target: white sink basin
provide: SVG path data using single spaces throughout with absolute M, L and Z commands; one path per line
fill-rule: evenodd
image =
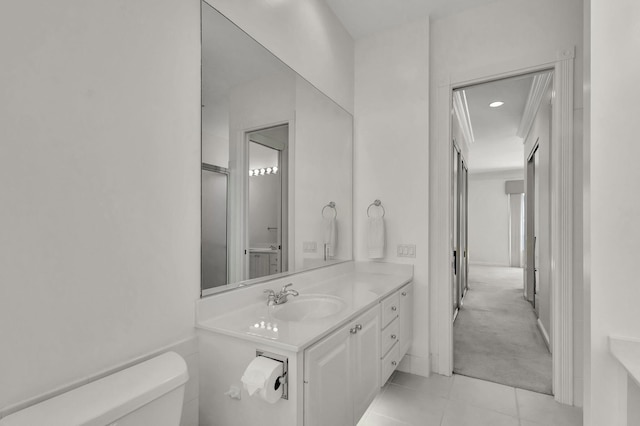
M 295 297 L 289 297 L 289 300 L 284 304 L 273 307 L 272 317 L 282 321 L 306 321 L 317 320 L 340 313 L 346 306 L 344 300 L 338 297 L 326 295 L 303 295 Z

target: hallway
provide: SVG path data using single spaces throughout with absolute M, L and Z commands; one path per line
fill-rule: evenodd
M 551 394 L 552 372 L 552 364 L 551 355 L 536 324 L 537 319 L 533 307 L 523 298 L 522 289 L 523 271 L 519 268 L 469 265 L 469 289 L 454 324 L 454 369 L 455 373 L 542 393 Z

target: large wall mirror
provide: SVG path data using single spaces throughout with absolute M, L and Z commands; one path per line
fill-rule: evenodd
M 305 80 L 208 4 L 202 1 L 202 211 L 201 292 L 203 296 L 261 281 L 276 274 L 287 274 L 352 259 L 352 196 L 353 120 L 351 115 Z

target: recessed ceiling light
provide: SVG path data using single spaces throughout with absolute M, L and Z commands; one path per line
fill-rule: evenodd
M 502 101 L 495 101 L 489 104 L 489 106 L 493 108 L 499 107 L 503 105 L 505 103 Z

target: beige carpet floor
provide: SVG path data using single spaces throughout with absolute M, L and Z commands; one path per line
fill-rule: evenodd
M 522 293 L 522 268 L 496 267 L 472 265 L 469 272 L 469 290 L 465 296 L 464 303 L 454 324 L 454 369 L 455 373 L 542 393 L 551 394 L 552 372 L 551 355 L 536 324 L 537 318 L 531 304 L 524 299 Z

